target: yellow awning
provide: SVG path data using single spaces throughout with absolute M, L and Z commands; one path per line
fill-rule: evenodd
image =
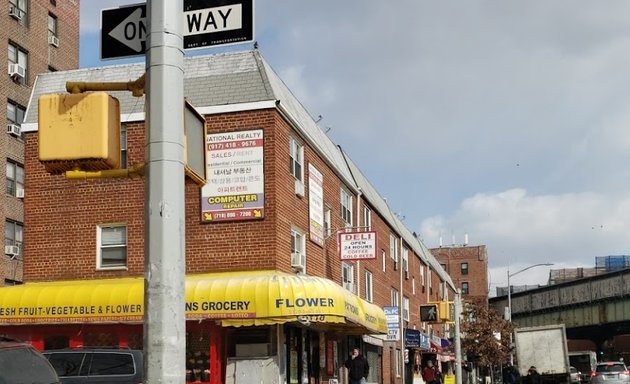
M 362 327 L 373 333 L 386 333 L 386 323 L 383 310 L 351 293 L 332 281 L 324 278 L 302 275 L 295 275 L 277 271 L 252 271 L 191 275 L 186 277 L 186 319 L 215 319 L 225 326 L 240 326 L 274 324 L 296 321 L 304 323 L 344 323 Z M 144 310 L 144 278 L 123 278 L 118 279 L 86 280 L 32 283 L 16 286 L 0 288 L 0 324 L 92 323 L 125 322 L 142 322 Z

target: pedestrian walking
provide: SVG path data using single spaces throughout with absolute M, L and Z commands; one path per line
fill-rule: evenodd
M 520 382 L 520 375 L 517 369 L 510 363 L 509 362 L 503 370 L 503 383 L 506 384 L 519 384 Z
M 526 379 L 526 383 L 529 384 L 541 384 L 541 380 L 540 375 L 537 371 L 535 366 L 531 366 L 528 371 Z
M 367 361 L 360 353 L 359 348 L 354 348 L 351 353 L 350 357 L 345 361 L 345 366 L 348 370 L 348 374 L 349 384 L 365 384 L 367 377 L 369 373 L 369 365 Z
M 438 369 L 434 365 L 432 360 L 428 360 L 426 367 L 423 369 L 422 374 L 424 381 L 428 384 L 440 384 L 440 377 L 441 375 Z

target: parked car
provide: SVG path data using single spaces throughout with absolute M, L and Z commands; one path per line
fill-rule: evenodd
M 54 350 L 45 350 L 43 353 L 48 359 L 57 373 L 62 383 L 67 384 L 113 383 L 120 384 L 137 384 L 143 382 L 143 356 L 142 351 L 122 348 L 92 348 L 85 347 L 81 348 Z
M 630 374 L 627 369 L 627 368 L 623 362 L 615 361 L 617 362 L 602 362 L 597 364 L 596 369 L 591 378 L 590 384 L 630 384 Z
M 60 383 L 59 379 L 51 365 L 45 357 L 31 345 L 21 341 L 0 336 L 0 384 L 56 384 Z
M 582 379 L 582 373 L 578 371 L 575 367 L 571 366 L 570 367 L 570 382 L 573 384 L 577 384 L 581 383 Z

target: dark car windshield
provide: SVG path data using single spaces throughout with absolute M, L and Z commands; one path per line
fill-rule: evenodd
M 626 368 L 624 364 L 620 363 L 613 363 L 609 364 L 601 364 L 597 366 L 596 371 L 599 372 L 621 372 L 626 370 Z
M 0 349 L 0 384 L 52 384 L 59 383 L 55 372 L 45 358 L 30 347 L 18 347 L 14 348 Z

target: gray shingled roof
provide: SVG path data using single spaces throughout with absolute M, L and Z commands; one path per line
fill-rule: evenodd
M 258 50 L 213 55 L 186 57 L 184 61 L 184 93 L 188 101 L 197 108 L 266 101 L 276 102 L 277 107 L 290 121 L 295 129 L 310 146 L 317 150 L 322 158 L 335 170 L 337 174 L 355 193 L 360 190 L 363 198 L 372 206 L 405 241 L 451 288 L 455 288 L 452 281 L 429 251 L 402 223 L 392 212 L 385 201 L 369 182 L 359 169 L 338 146 L 334 144 L 318 126 L 304 107 L 260 54 Z M 66 93 L 65 87 L 66 81 L 105 82 L 125 82 L 137 79 L 145 72 L 145 63 L 132 64 L 46 73 L 38 76 L 34 85 L 24 124 L 32 129 L 36 127 L 38 110 L 37 101 L 40 95 L 54 93 Z M 144 97 L 137 98 L 126 92 L 109 92 L 120 101 L 122 116 L 144 111 Z

